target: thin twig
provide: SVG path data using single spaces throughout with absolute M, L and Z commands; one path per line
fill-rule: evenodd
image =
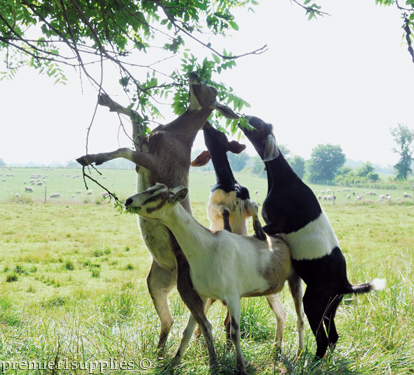
M 88 186 L 86 182 L 85 177 L 89 178 L 89 179 L 95 183 L 107 192 L 111 197 L 115 199 L 115 201 L 119 201 L 119 198 L 96 180 L 85 172 L 85 166 L 83 166 L 82 171 L 83 175 L 83 179 L 85 184 L 86 189 L 89 190 Z M 101 174 L 94 166 L 90 165 L 91 166 L 100 174 Z
M 156 4 L 161 7 L 170 22 L 179 30 L 186 35 L 194 40 L 198 43 L 207 48 L 213 52 L 221 58 L 225 60 L 233 60 L 249 55 L 258 55 L 263 53 L 267 51 L 267 44 L 257 50 L 239 55 L 231 56 L 226 56 L 220 53 L 213 48 L 208 44 L 206 44 L 195 37 L 177 24 L 173 18 L 168 11 L 165 5 L 157 1 Z
M 308 7 L 300 3 L 296 0 L 290 0 L 292 1 L 301 7 L 306 10 L 307 13 L 311 13 L 312 12 L 318 15 L 324 15 L 331 16 L 330 14 L 326 13 L 314 8 L 310 7 Z

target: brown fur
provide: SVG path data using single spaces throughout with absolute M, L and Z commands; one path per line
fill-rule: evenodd
M 232 118 L 239 117 L 228 108 L 216 102 L 217 89 L 199 82 L 195 75 L 190 74 L 190 105 L 186 112 L 168 124 L 157 127 L 151 134 L 143 138 L 141 125 L 134 120 L 140 116 L 134 111 L 124 107 L 113 101 L 107 96 L 100 97 L 100 104 L 107 106 L 113 111 L 129 116 L 133 125 L 133 138 L 135 143 L 136 151 L 126 148 L 107 153 L 85 155 L 76 160 L 84 166 L 94 163 L 98 165 L 115 158 L 122 157 L 132 161 L 137 165 L 136 170 L 140 177 L 140 187 L 145 189 L 159 182 L 169 186 L 188 185 L 191 150 L 196 135 L 214 109 L 219 109 Z M 203 313 L 203 303 L 190 286 L 187 279 L 185 265 L 186 260 L 176 248 L 177 244 L 171 233 L 165 226 L 140 218 L 139 222 L 145 243 L 153 256 L 153 262 L 147 280 L 150 293 L 161 322 L 161 332 L 158 347 L 163 348 L 173 320 L 169 311 L 167 296 L 177 281 L 170 276 L 177 268 L 177 257 L 180 257 L 178 275 L 179 291 L 182 298 L 201 326 L 210 350 L 210 364 L 214 365 L 216 361 L 212 340 L 211 335 L 206 324 L 207 320 Z M 188 198 L 179 203 L 191 214 L 190 202 Z M 161 244 L 160 239 L 170 239 Z M 161 233 L 162 237 L 157 238 L 156 233 Z M 159 284 L 158 279 L 164 281 Z

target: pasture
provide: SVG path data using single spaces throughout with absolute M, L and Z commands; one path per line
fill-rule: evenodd
M 88 180 L 92 195 L 86 195 L 81 170 L 59 169 L 52 170 L 13 168 L 1 170 L 0 203 L 0 373 L 21 374 L 80 374 L 95 373 L 124 374 L 128 372 L 158 374 L 173 356 L 189 314 L 176 292 L 171 293 L 170 303 L 175 322 L 164 352 L 159 359 L 155 349 L 158 339 L 159 321 L 147 291 L 145 279 L 150 263 L 150 256 L 140 237 L 135 217 L 117 212 L 111 203 L 102 202 L 100 194 L 103 190 Z M 243 299 L 242 304 L 242 351 L 251 364 L 247 370 L 252 374 L 414 374 L 414 206 L 411 199 L 395 204 L 396 197 L 402 197 L 403 191 L 390 191 L 394 198 L 391 202 L 356 202 L 345 199 L 348 193 L 335 186 L 336 201 L 321 202 L 335 230 L 348 265 L 348 276 L 351 282 L 360 283 L 376 277 L 387 279 L 385 291 L 359 296 L 346 296 L 338 311 L 337 322 L 340 338 L 334 353 L 323 360 L 319 367 L 312 369 L 310 365 L 315 349 L 315 340 L 306 321 L 305 353 L 295 362 L 297 343 L 293 305 L 287 286 L 280 297 L 288 313 L 282 355 L 276 352 L 272 344 L 275 332 L 275 320 L 264 298 Z M 222 324 L 225 314 L 224 308 L 217 302 L 208 314 L 212 327 L 222 374 L 232 374 L 235 364 L 234 350 L 226 345 Z M 194 216 L 207 227 L 206 208 L 210 187 L 215 181 L 214 173 L 191 172 L 190 177 L 190 192 Z M 123 199 L 135 193 L 136 173 L 132 170 L 102 170 L 103 177 L 93 172 L 94 178 Z M 208 361 L 203 339 L 193 338 L 177 374 L 208 374 Z M 262 204 L 267 188 L 267 180 L 236 173 L 236 178 L 249 188 L 253 199 Z M 41 175 L 42 185 L 29 185 L 30 175 Z M 311 186 L 317 195 L 328 187 Z M 61 193 L 60 198 L 48 198 L 51 193 Z M 34 188 L 32 193 L 24 192 L 26 185 Z M 372 189 L 379 195 L 388 192 Z M 351 192 L 364 191 L 351 188 Z

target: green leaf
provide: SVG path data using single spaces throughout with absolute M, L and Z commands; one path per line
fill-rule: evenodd
M 218 64 L 219 64 L 221 60 L 220 59 L 216 54 L 212 54 L 214 61 Z
M 239 30 L 239 26 L 233 21 L 230 21 L 229 23 L 232 28 L 237 31 Z

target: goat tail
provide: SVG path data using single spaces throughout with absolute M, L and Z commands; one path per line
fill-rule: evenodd
M 384 289 L 385 288 L 386 280 L 384 279 L 374 279 L 369 282 L 355 285 L 349 285 L 349 291 L 346 293 L 353 293 L 357 294 L 366 293 L 373 291 L 380 291 Z

